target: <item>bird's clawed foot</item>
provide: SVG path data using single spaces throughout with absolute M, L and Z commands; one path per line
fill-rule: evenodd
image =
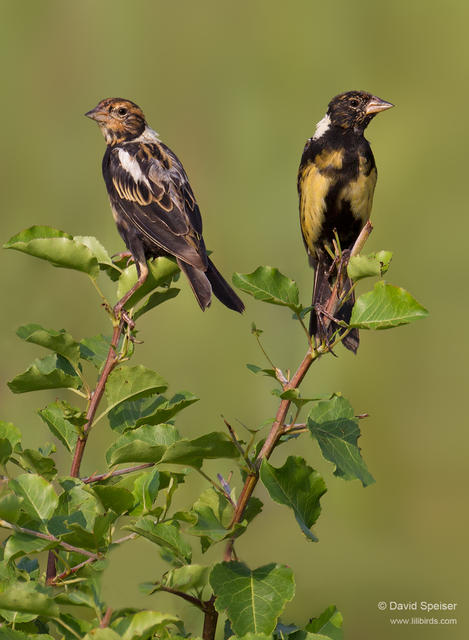
M 128 327 L 131 332 L 135 327 L 135 322 L 119 302 L 113 307 L 113 313 L 116 320 L 124 322 Z
M 123 261 L 127 261 L 126 262 L 125 266 L 128 267 L 134 260 L 131 252 L 120 252 L 113 254 L 111 257 L 113 263 L 118 263 Z

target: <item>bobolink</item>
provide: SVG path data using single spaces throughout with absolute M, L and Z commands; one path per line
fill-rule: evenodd
M 114 307 L 114 313 L 118 316 L 131 296 L 144 282 L 148 274 L 147 259 L 167 255 L 174 256 L 180 268 L 187 277 L 200 307 L 204 310 L 211 304 L 212 291 L 219 300 L 229 308 L 239 312 L 244 310 L 243 303 L 215 267 L 207 254 L 202 234 L 202 222 L 200 212 L 184 168 L 177 157 L 159 138 L 158 134 L 147 125 L 143 112 L 134 102 L 118 98 L 103 99 L 94 109 L 84 114 L 97 122 L 105 138 L 107 147 L 102 164 L 102 170 L 117 228 L 133 258 L 137 269 L 138 281 Z
M 310 324 L 310 334 L 321 340 L 331 335 L 337 328 L 332 321 L 329 329 L 324 330 L 321 310 L 331 294 L 333 277 L 337 274 L 337 262 L 332 259 L 326 248 L 331 249 L 336 233 L 345 256 L 354 243 L 370 215 L 377 174 L 375 162 L 371 148 L 363 133 L 371 120 L 378 112 L 391 108 L 392 104 L 363 91 L 349 91 L 333 98 L 323 119 L 318 122 L 314 135 L 306 142 L 298 173 L 298 187 L 301 231 L 310 262 L 315 270 L 315 276 Z M 354 301 L 352 293 L 337 312 L 337 319 L 349 321 Z M 354 330 L 344 337 L 344 345 L 356 353 L 358 346 L 358 331 Z M 342 288 L 343 296 L 348 294 L 351 284 L 347 279 Z

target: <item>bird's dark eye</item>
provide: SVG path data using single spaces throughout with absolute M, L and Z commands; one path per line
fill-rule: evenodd
M 127 113 L 127 109 L 123 107 L 120 107 L 117 111 L 118 115 L 123 116 L 125 116 Z
M 359 106 L 359 102 L 358 99 L 351 99 L 350 101 L 350 105 L 353 107 L 357 107 Z

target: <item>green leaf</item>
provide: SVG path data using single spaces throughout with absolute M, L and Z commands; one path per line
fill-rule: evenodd
M 8 440 L 10 443 L 12 450 L 14 450 L 17 444 L 21 443 L 21 433 L 19 429 L 12 423 L 8 423 L 0 420 L 0 438 Z
M 192 505 L 192 512 L 196 518 L 195 524 L 190 528 L 189 533 L 202 537 L 202 546 L 204 552 L 213 542 L 218 542 L 232 535 L 232 530 L 228 528 L 232 518 L 234 510 L 230 502 L 211 487 L 202 493 L 198 500 Z
M 157 395 L 150 396 L 126 401 L 120 404 L 113 409 L 109 411 L 108 416 L 110 427 L 115 431 L 122 433 L 137 426 L 137 422 L 140 420 L 141 424 L 146 424 L 145 418 L 155 412 L 158 406 L 166 402 L 165 396 Z
M 373 290 L 360 296 L 353 307 L 350 326 L 362 329 L 386 329 L 409 323 L 417 319 L 428 316 L 428 311 L 421 305 L 404 289 L 379 281 L 375 285 Z
M 168 386 L 165 380 L 157 373 L 141 365 L 130 367 L 120 367 L 116 369 L 110 374 L 106 387 L 105 394 L 108 404 L 108 410 L 112 409 L 121 403 L 130 400 L 163 392 Z
M 292 570 L 288 567 L 272 563 L 252 571 L 244 564 L 237 562 L 223 562 L 214 566 L 210 576 L 210 583 L 217 597 L 215 604 L 217 611 L 226 613 L 231 623 L 234 633 L 238 636 L 242 636 L 250 632 L 255 633 L 272 634 L 278 618 L 282 612 L 287 602 L 293 598 L 295 590 L 294 580 Z
M 84 636 L 83 640 L 122 640 L 122 636 L 116 632 L 109 628 L 95 628 L 88 633 Z
M 59 402 L 48 404 L 43 410 L 38 410 L 38 414 L 47 425 L 55 437 L 57 437 L 68 450 L 70 453 L 74 450 L 78 437 L 78 428 L 64 417 L 64 411 L 63 404 Z
M 197 397 L 191 393 L 183 391 L 178 393 L 169 400 L 162 396 L 153 396 L 127 401 L 118 405 L 117 407 L 109 412 L 108 416 L 111 428 L 119 432 L 147 424 L 160 424 L 166 422 L 183 409 L 198 401 Z
M 180 619 L 172 615 L 151 611 L 140 611 L 132 615 L 122 618 L 112 625 L 122 640 L 147 640 L 155 635 L 160 636 L 161 633 L 168 625 L 180 623 Z M 110 638 L 98 638 L 98 640 L 113 640 Z M 93 640 L 97 637 L 92 635 Z
M 56 543 L 50 541 L 20 533 L 16 533 L 9 537 L 5 545 L 4 558 L 5 563 L 23 556 L 41 552 L 48 549 L 56 546 Z
M 145 425 L 136 429 L 127 432 L 117 439 L 106 452 L 106 460 L 110 466 L 126 462 L 159 462 L 162 458 L 169 446 L 178 439 L 179 435 L 174 426 L 170 425 Z
M 7 384 L 13 393 L 22 393 L 40 390 L 60 388 L 71 388 L 78 389 L 81 385 L 80 379 L 76 374 L 68 361 L 60 355 L 51 354 L 43 358 L 35 360 L 31 365 L 27 371 L 17 376 Z
M 9 440 L 5 438 L 0 438 L 0 464 L 4 466 L 9 459 L 13 451 L 11 444 Z
M 181 391 L 173 396 L 170 400 L 163 400 L 163 402 L 157 406 L 155 411 L 147 416 L 143 416 L 137 419 L 136 425 L 139 426 L 143 424 L 161 424 L 169 420 L 182 410 L 187 407 L 198 401 L 198 397 L 191 393 L 186 391 Z
M 135 304 L 141 300 L 157 287 L 170 283 L 173 276 L 177 274 L 179 270 L 175 261 L 165 257 L 160 257 L 153 260 L 148 260 L 149 274 L 144 284 L 134 293 L 125 306 L 128 309 L 132 308 Z M 119 299 L 125 295 L 134 285 L 137 281 L 136 265 L 132 264 L 123 271 L 118 283 L 117 295 Z
M 233 276 L 233 283 L 239 288 L 259 300 L 269 303 L 288 307 L 296 313 L 300 310 L 298 289 L 296 283 L 282 274 L 276 268 L 265 266 L 260 266 L 252 274 L 245 274 L 235 273 Z
M 0 519 L 3 519 L 11 523 L 16 523 L 19 518 L 21 514 L 20 509 L 20 501 L 14 493 L 8 492 L 0 497 Z
M 99 272 L 98 262 L 88 247 L 64 232 L 45 226 L 34 226 L 12 237 L 4 246 L 4 248 L 17 250 L 50 262 L 53 266 L 72 269 L 84 272 L 95 278 Z
M 1 630 L 1 640 L 55 640 L 51 635 L 42 633 L 40 634 L 25 633 L 25 632 L 3 627 Z M 17 618 L 15 615 L 15 623 L 18 624 Z
M 89 236 L 75 236 L 74 240 L 88 247 L 92 254 L 96 259 L 99 265 L 100 269 L 106 271 L 113 282 L 120 277 L 121 271 L 112 261 L 112 260 L 104 246 L 95 237 Z
M 117 516 L 114 512 L 109 512 L 104 515 L 97 515 L 95 518 L 92 531 L 86 529 L 77 522 L 69 518 L 68 524 L 69 532 L 60 536 L 61 540 L 75 546 L 95 551 L 108 544 L 107 535 Z
M 381 251 L 366 256 L 360 255 L 352 256 L 347 266 L 347 274 L 353 281 L 357 281 L 363 278 L 376 276 L 381 277 L 388 270 L 393 254 L 389 251 Z
M 160 486 L 160 475 L 157 469 L 155 467 L 149 471 L 141 473 L 135 478 L 132 493 L 134 500 L 134 506 L 130 515 L 137 516 L 149 511 L 152 507 L 155 500 L 158 494 Z
M 273 637 L 272 634 L 254 633 L 249 632 L 241 637 L 239 636 L 232 636 L 230 640 L 272 640 Z
M 332 605 L 329 607 L 317 618 L 312 619 L 305 628 L 306 632 L 320 633 L 328 638 L 332 640 L 343 640 L 343 629 L 342 631 L 343 619 L 342 614 L 338 611 L 336 607 Z M 295 637 L 295 640 L 303 640 L 301 639 Z
M 253 364 L 246 364 L 246 366 L 249 370 L 255 374 L 261 373 L 266 376 L 276 379 L 277 379 L 276 373 L 274 369 L 265 369 Z
M 111 510 L 118 514 L 122 514 L 131 510 L 134 504 L 134 499 L 131 492 L 124 488 L 112 486 L 103 486 L 96 483 L 93 488 L 94 491 L 98 496 L 106 510 L 112 509 Z
M 16 495 L 23 499 L 22 508 L 35 520 L 47 521 L 51 517 L 58 505 L 58 498 L 51 484 L 39 475 L 31 474 L 26 473 L 18 476 L 17 478 L 10 480 L 10 486 Z
M 170 522 L 156 523 L 155 519 L 150 516 L 144 516 L 132 524 L 124 527 L 144 537 L 153 543 L 169 551 L 177 560 L 180 565 L 190 564 L 192 555 L 192 549 L 188 542 L 182 538 L 178 523 L 174 521 Z
M 45 329 L 40 325 L 36 324 L 28 324 L 18 328 L 17 333 L 18 337 L 27 342 L 33 343 L 48 349 L 62 356 L 69 361 L 72 365 L 77 366 L 80 358 L 80 352 L 79 345 L 70 334 L 63 330 L 58 331 Z
M 96 336 L 82 339 L 79 344 L 80 348 L 80 354 L 81 358 L 88 360 L 99 370 L 104 364 L 107 358 L 111 340 L 101 334 Z
M 308 427 L 312 435 L 318 442 L 324 457 L 336 465 L 334 474 L 347 480 L 357 478 L 361 480 L 363 486 L 367 486 L 375 481 L 367 469 L 366 465 L 361 456 L 357 442 L 360 435 L 358 420 L 354 415 L 353 408 L 347 400 L 340 396 L 334 396 L 330 400 L 320 402 L 312 408 L 308 416 Z
M 41 454 L 40 452 L 32 449 L 26 449 L 16 455 L 22 467 L 26 470 L 30 470 L 45 478 L 47 480 L 51 480 L 56 476 L 57 472 L 54 460 Z
M 279 398 L 288 400 L 298 408 L 300 408 L 309 403 L 320 399 L 320 397 L 306 398 L 302 398 L 301 394 L 297 388 L 289 389 L 285 391 L 276 388 L 272 390 L 272 394 L 278 396 Z
M 180 290 L 179 288 L 169 288 L 162 291 L 157 291 L 150 295 L 143 305 L 140 306 L 133 316 L 134 320 L 137 320 L 141 316 L 157 306 L 169 300 L 175 298 L 179 294 Z
M 47 617 L 58 617 L 59 613 L 59 609 L 53 598 L 53 593 L 52 589 L 43 587 L 36 583 L 28 582 L 23 583 L 17 582 L 9 584 L 0 584 L 0 608 L 12 611 L 17 611 L 40 615 Z
M 311 527 L 317 520 L 321 511 L 320 498 L 326 491 L 325 483 L 319 473 L 307 465 L 302 457 L 289 456 L 283 467 L 275 468 L 264 459 L 260 471 L 260 476 L 272 499 L 277 502 L 291 508 L 302 531 L 309 540 L 317 541 L 316 537 L 311 531 Z
M 238 458 L 240 453 L 230 438 L 221 432 L 213 432 L 192 440 L 181 439 L 170 446 L 162 458 L 162 462 L 168 463 L 185 465 L 200 469 L 205 459 L 232 458 Z
M 67 478 L 59 482 L 65 491 L 60 495 L 58 515 L 66 516 L 67 523 L 76 522 L 91 530 L 93 528 L 97 515 L 102 514 L 103 510 L 100 502 L 90 486 L 82 484 L 80 480 L 73 478 Z M 49 529 L 53 532 L 51 528 L 51 523 L 49 523 Z M 59 532 L 55 532 L 54 535 L 59 535 Z
M 157 591 L 162 587 L 170 588 L 181 592 L 186 593 L 193 591 L 201 591 L 207 585 L 210 571 L 210 567 L 196 564 L 193 564 L 173 569 L 165 573 L 161 581 L 152 585 L 149 594 Z

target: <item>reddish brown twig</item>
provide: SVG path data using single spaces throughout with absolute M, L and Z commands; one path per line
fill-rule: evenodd
M 102 481 L 109 478 L 123 475 L 132 473 L 137 471 L 155 466 L 155 463 L 149 462 L 145 463 L 131 467 L 115 470 L 116 471 L 100 474 L 93 474 L 90 476 L 81 479 L 82 483 L 89 484 Z
M 108 377 L 119 361 L 119 357 L 117 352 L 117 348 L 124 325 L 124 319 L 121 319 L 119 323 L 115 325 L 112 339 L 105 364 L 102 371 L 95 389 L 92 394 L 86 416 L 87 421 L 77 442 L 72 463 L 70 475 L 73 477 L 78 477 L 83 456 L 88 436 L 91 429 L 96 412 L 104 392 Z
M 202 636 L 203 640 L 213 640 L 215 636 L 218 618 L 218 613 L 216 610 L 214 604 L 216 598 L 214 594 L 209 600 L 204 602 L 203 605 L 205 614 L 204 619 L 203 631 Z
M 229 528 L 241 521 L 247 504 L 257 484 L 259 477 L 259 470 L 263 460 L 269 459 L 281 436 L 290 429 L 285 429 L 285 420 L 292 401 L 283 399 L 280 404 L 274 422 L 262 448 L 256 459 L 256 469 L 247 476 L 242 491 L 236 504 L 235 510 Z M 316 349 L 310 348 L 292 379 L 284 387 L 284 391 L 298 388 L 308 371 L 312 363 L 324 354 L 331 351 L 334 345 L 321 345 Z M 339 274 L 325 308 L 328 314 L 333 317 L 340 300 L 340 286 L 341 274 Z M 354 256 L 360 253 L 373 228 L 369 220 L 359 235 L 349 255 Z M 234 539 L 227 543 L 224 555 L 224 561 L 232 560 Z M 324 322 L 331 323 L 330 318 Z
M 73 477 L 78 477 L 83 456 L 88 437 L 93 424 L 97 409 L 104 393 L 105 387 L 110 374 L 119 361 L 118 348 L 119 341 L 124 327 L 125 321 L 124 317 L 121 317 L 120 321 L 115 324 L 112 338 L 105 364 L 100 375 L 95 389 L 90 396 L 89 403 L 86 415 L 86 422 L 77 441 L 72 462 L 70 474 Z M 46 584 L 53 584 L 56 576 L 56 570 L 55 555 L 49 551 L 46 574 Z

